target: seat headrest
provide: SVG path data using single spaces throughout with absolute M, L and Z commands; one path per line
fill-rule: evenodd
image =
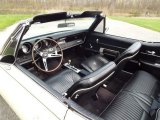
M 135 53 L 139 51 L 141 47 L 141 43 L 140 42 L 136 42 L 132 44 L 129 48 L 124 51 L 126 53 L 134 54 Z

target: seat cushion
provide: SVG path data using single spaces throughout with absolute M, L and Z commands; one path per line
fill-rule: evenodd
M 100 116 L 105 119 L 108 120 L 149 120 L 151 119 L 150 114 L 149 114 L 152 103 L 156 96 L 158 96 L 159 90 L 159 83 L 157 79 L 155 77 L 148 73 L 144 71 L 138 71 L 130 80 L 126 85 L 115 98 L 108 107 L 104 110 Z M 157 117 L 158 115 L 159 111 L 158 113 L 157 111 Z
M 93 56 L 89 58 L 82 63 L 81 62 L 82 67 L 84 67 L 87 71 L 92 72 L 98 69 L 103 66 L 110 61 L 107 60 L 107 59 L 100 55 L 95 55 L 97 56 Z
M 144 94 L 142 95 L 147 96 L 154 99 L 155 98 L 157 97 L 159 90 L 159 84 L 158 80 L 155 77 L 148 73 L 144 71 L 138 71 L 130 80 L 126 86 L 125 86 L 123 90 L 125 91 L 134 92 L 132 93 Z
M 58 92 L 63 94 L 64 93 L 76 82 L 81 78 L 78 74 L 71 70 L 67 69 L 68 70 L 65 70 L 61 72 L 57 75 L 48 79 L 47 81 L 46 79 L 46 83 L 52 88 Z
M 109 106 L 109 107 L 106 108 L 100 116 L 106 120 L 149 120 L 150 118 L 149 113 L 150 107 L 150 103 L 146 102 L 145 102 L 140 98 L 134 95 L 135 94 L 130 94 L 130 92 L 125 92 L 126 91 L 119 93 L 119 94 L 113 101 Z

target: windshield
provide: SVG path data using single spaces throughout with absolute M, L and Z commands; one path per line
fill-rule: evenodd
M 25 39 L 38 36 L 40 35 L 44 35 L 46 34 L 58 32 L 72 30 L 85 30 L 89 29 L 89 28 L 92 24 L 94 22 L 95 18 L 71 18 L 73 19 L 69 19 L 63 20 L 55 21 L 44 23 L 36 23 L 32 25 L 31 26 L 30 28 L 23 38 L 24 39 Z
M 2 48 L 10 36 L 14 31 L 17 27 L 18 25 L 18 23 L 15 24 L 9 27 L 2 32 L 0 32 L 0 55 L 2 51 Z

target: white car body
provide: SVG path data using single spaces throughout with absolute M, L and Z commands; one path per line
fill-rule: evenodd
M 27 75 L 22 72 L 13 65 L 9 64 L 0 63 L 0 71 L 3 75 L 1 79 L 0 89 L 0 93 L 6 101 L 11 107 L 13 109 L 20 119 L 25 120 L 65 120 L 70 120 L 74 118 L 76 118 L 76 120 L 82 120 L 86 119 L 72 110 L 68 108 L 68 106 L 61 102 L 57 100 L 57 98 L 52 95 L 27 76 Z

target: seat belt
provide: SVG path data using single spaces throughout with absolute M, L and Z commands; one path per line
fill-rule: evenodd
M 160 98 L 157 99 L 159 100 L 153 100 L 150 110 L 150 115 L 153 120 L 155 119 L 157 110 L 160 108 Z

